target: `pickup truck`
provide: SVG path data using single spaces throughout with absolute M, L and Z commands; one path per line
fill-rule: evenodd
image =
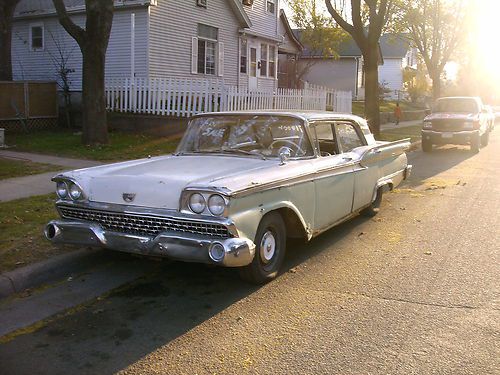
M 252 112 L 202 113 L 192 118 L 175 154 L 124 162 L 61 173 L 54 177 L 58 199 L 56 205 L 61 218 L 51 221 L 45 228 L 45 236 L 54 243 L 66 243 L 107 248 L 119 251 L 229 267 L 239 267 L 243 278 L 255 283 L 267 282 L 277 275 L 283 262 L 287 238 L 301 238 L 307 241 L 358 214 L 373 216 L 379 211 L 383 193 L 393 189 L 409 176 L 411 170 L 405 152 L 410 146 L 409 139 L 392 142 L 376 142 L 365 120 L 356 116 L 323 112 Z
M 422 148 L 424 152 L 431 152 L 434 145 L 452 144 L 465 145 L 470 145 L 471 152 L 479 152 L 481 145 L 486 146 L 489 140 L 490 124 L 488 111 L 483 107 L 481 99 L 477 97 L 444 97 L 438 99 L 435 104 L 431 114 L 427 116 L 424 120 L 422 131 Z

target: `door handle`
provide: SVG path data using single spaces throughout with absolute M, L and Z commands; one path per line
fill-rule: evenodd
M 383 151 L 379 149 L 375 149 L 377 150 L 373 150 L 373 153 L 375 154 L 379 154 Z
M 354 159 L 351 157 L 345 156 L 341 158 L 345 161 L 351 161 Z

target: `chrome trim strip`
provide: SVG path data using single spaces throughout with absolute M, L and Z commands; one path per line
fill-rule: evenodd
M 359 161 L 353 161 L 345 164 L 333 166 L 332 167 L 319 170 L 314 170 L 310 172 L 304 173 L 291 178 L 285 178 L 258 185 L 248 187 L 232 193 L 230 197 L 242 197 L 250 194 L 282 187 L 289 187 L 294 185 L 313 181 L 331 176 L 336 171 L 344 168 L 353 167 L 359 163 Z M 352 173 L 353 169 L 345 172 L 339 173 L 340 174 Z

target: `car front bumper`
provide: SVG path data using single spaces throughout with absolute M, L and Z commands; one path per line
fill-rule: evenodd
M 136 254 L 165 257 L 182 261 L 214 264 L 229 267 L 238 267 L 247 265 L 252 262 L 255 252 L 255 245 L 251 240 L 244 238 L 215 238 L 198 234 L 172 231 L 164 231 L 155 236 L 147 236 L 124 233 L 104 229 L 97 223 L 61 219 L 49 222 L 44 231 L 47 239 L 56 244 L 72 244 L 84 246 L 98 247 Z M 220 256 L 213 257 L 215 245 L 220 251 L 215 253 Z M 223 255 L 221 250 L 223 247 Z
M 470 144 L 472 139 L 479 136 L 479 130 L 468 131 L 446 132 L 441 132 L 430 130 L 422 130 L 422 139 L 429 142 L 433 144 L 456 144 L 463 145 Z

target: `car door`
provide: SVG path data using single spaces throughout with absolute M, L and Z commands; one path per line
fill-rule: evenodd
M 315 194 L 315 215 L 314 226 L 316 231 L 320 231 L 327 228 L 350 214 L 352 209 L 354 181 L 353 164 L 349 156 L 341 153 L 335 137 L 334 121 L 326 121 L 313 124 L 313 136 L 320 154 L 320 157 L 314 160 L 314 164 L 315 176 L 314 180 Z
M 355 152 L 352 150 L 364 150 L 359 148 L 368 145 L 361 130 L 354 122 L 346 121 L 339 121 L 335 123 L 335 132 L 339 147 L 344 156 L 349 159 L 353 164 L 354 188 L 353 192 L 352 211 L 355 211 L 365 206 L 371 202 L 378 177 L 378 165 L 364 166 L 360 166 L 362 152 Z

